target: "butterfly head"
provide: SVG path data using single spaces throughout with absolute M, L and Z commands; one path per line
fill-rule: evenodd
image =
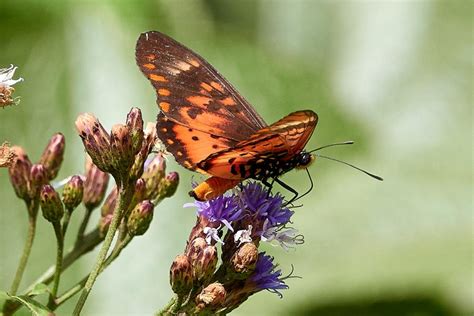
M 297 161 L 297 165 L 294 167 L 297 169 L 305 169 L 309 167 L 313 162 L 315 159 L 315 155 L 305 151 L 301 151 L 298 156 Z

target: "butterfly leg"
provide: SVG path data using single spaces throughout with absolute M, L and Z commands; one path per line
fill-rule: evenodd
M 294 194 L 294 196 L 285 204 L 288 205 L 295 201 L 299 195 L 297 191 L 287 184 L 277 178 L 274 178 L 275 183 L 276 182 L 284 188 Z
M 263 179 L 261 180 L 262 184 L 264 184 L 268 189 L 267 194 L 267 198 L 268 198 L 270 194 L 273 187 L 273 185 L 275 181 L 273 178 L 270 184 L 267 180 L 268 179 Z

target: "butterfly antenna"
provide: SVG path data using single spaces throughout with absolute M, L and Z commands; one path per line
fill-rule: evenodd
M 331 157 L 320 155 L 315 155 L 318 157 L 334 161 L 344 164 L 362 172 L 371 177 L 380 181 L 383 181 L 383 178 L 358 167 L 349 163 L 336 159 Z
M 346 141 L 344 142 L 334 143 L 322 146 L 310 151 L 309 153 L 310 153 L 321 150 L 322 149 L 335 146 L 345 145 L 349 145 L 354 144 L 354 141 Z

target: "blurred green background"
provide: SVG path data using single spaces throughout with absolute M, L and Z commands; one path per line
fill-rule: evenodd
M 307 148 L 349 139 L 357 141 L 353 147 L 328 149 L 326 154 L 354 163 L 383 176 L 385 181 L 380 183 L 341 165 L 321 160 L 311 167 L 315 188 L 294 215 L 294 225 L 305 237 L 305 244 L 289 252 L 270 246 L 264 248 L 276 258 L 285 273 L 293 266 L 301 279 L 290 279 L 282 300 L 266 291 L 252 297 L 232 315 L 468 315 L 474 311 L 472 256 L 473 227 L 472 206 L 473 3 L 469 1 L 217 1 L 29 1 L 1 0 L 0 5 L 0 66 L 19 65 L 18 75 L 26 80 L 15 87 L 22 104 L 0 110 L 0 140 L 23 146 L 33 161 L 37 160 L 50 136 L 59 131 L 66 135 L 66 160 L 58 178 L 83 172 L 83 147 L 74 129 L 74 120 L 80 112 L 93 112 L 108 129 L 115 123 L 122 122 L 131 106 L 140 106 L 147 121 L 154 121 L 157 111 L 154 91 L 135 65 L 134 46 L 140 32 L 160 29 L 200 54 L 224 74 L 270 123 L 295 110 L 309 108 L 319 113 L 320 122 Z M 165 304 L 171 296 L 168 280 L 168 269 L 174 257 L 181 252 L 195 219 L 194 212 L 181 206 L 186 202 L 192 174 L 169 158 L 169 170 L 178 170 L 183 179 L 178 194 L 158 207 L 150 230 L 131 244 L 117 261 L 100 277 L 86 306 L 84 315 L 149 315 Z M 22 249 L 27 227 L 26 212 L 10 186 L 6 169 L 0 171 L 0 289 L 9 288 Z M 37 237 L 23 283 L 23 288 L 54 261 L 54 235 L 50 225 L 40 218 Z M 61 288 L 66 288 L 89 271 L 96 255 L 89 255 L 68 270 Z M 302 193 L 308 186 L 306 175 L 295 171 L 283 178 Z M 83 208 L 75 212 L 71 232 L 76 230 Z M 62 316 L 72 310 L 74 300 L 57 311 Z

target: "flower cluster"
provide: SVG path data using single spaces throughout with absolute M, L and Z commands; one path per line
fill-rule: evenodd
M 163 199 L 171 196 L 175 193 L 179 180 L 178 174 L 174 172 L 165 175 L 166 163 L 161 153 L 149 157 L 157 138 L 155 124 L 150 123 L 144 128 L 141 112 L 138 108 L 132 108 L 127 116 L 126 124 L 115 124 L 109 134 L 96 117 L 88 113 L 80 115 L 76 121 L 76 128 L 90 157 L 86 163 L 86 172 L 91 178 L 86 177 L 84 197 L 87 209 L 97 208 L 104 196 L 107 179 L 102 176 L 111 173 L 117 183 L 106 198 L 101 210 L 100 230 L 102 235 L 106 233 L 112 220 L 119 196 L 119 188 L 125 189 L 128 193 L 127 205 L 120 216 L 124 222 L 123 229 L 128 229 L 128 234 L 134 236 L 143 234 L 149 226 L 152 216 L 154 207 Z
M 121 252 L 136 236 L 143 235 L 148 229 L 152 220 L 154 207 L 164 199 L 172 196 L 176 191 L 180 179 L 176 172 L 166 173 L 166 163 L 161 153 L 151 154 L 157 137 L 154 123 L 149 123 L 145 129 L 140 110 L 134 107 L 129 113 L 125 124 L 115 125 L 109 135 L 98 120 L 91 114 L 80 115 L 76 121 L 76 127 L 87 152 L 84 174 L 70 176 L 60 182 L 52 182 L 57 176 L 63 161 L 65 146 L 65 137 L 59 133 L 52 136 L 38 162 L 33 165 L 23 148 L 16 146 L 2 145 L 0 157 L 3 165 L 8 168 L 10 178 L 14 191 L 19 198 L 25 201 L 28 211 L 30 227 L 29 240 L 26 245 L 10 294 L 15 295 L 19 287 L 33 242 L 38 210 L 41 205 L 43 217 L 53 226 L 57 242 L 56 264 L 37 281 L 44 284 L 53 283 L 49 292 L 50 300 L 44 310 L 52 311 L 65 301 L 58 294 L 61 273 L 77 259 L 101 243 L 102 248 L 97 261 L 97 265 L 91 274 L 95 279 Z M 68 253 L 63 254 L 65 236 L 74 211 L 80 204 L 84 204 L 85 212 L 77 234 L 74 246 Z M 93 211 L 101 206 L 101 217 L 94 230 L 88 232 L 87 228 Z M 9 315 L 19 308 L 19 303 L 10 300 L 4 306 L 4 314 Z M 84 288 L 84 282 L 80 281 L 63 295 L 68 298 Z M 114 178 L 115 184 L 107 196 L 110 174 Z M 115 246 L 112 252 L 107 251 L 115 239 Z M 32 290 L 28 290 L 24 294 L 33 298 Z M 8 76 L 13 75 L 13 68 Z M 118 231 L 118 238 L 113 237 Z
M 27 205 L 33 207 L 30 211 L 32 216 L 36 215 L 35 207 L 42 186 L 55 179 L 61 166 L 63 160 L 65 145 L 65 140 L 63 134 L 57 133 L 52 136 L 50 140 L 37 163 L 33 164 L 23 148 L 19 146 L 12 146 L 11 150 L 15 157 L 14 161 L 8 168 L 11 183 L 17 196 L 24 201 Z
M 177 304 L 180 304 L 180 297 L 191 297 L 192 307 L 187 303 L 182 306 L 180 310 L 189 310 L 194 308 L 194 312 L 205 312 L 230 311 L 237 307 L 250 296 L 262 290 L 269 290 L 281 296 L 280 290 L 288 288 L 280 271 L 273 262 L 273 258 L 257 250 L 261 241 L 277 244 L 287 249 L 303 242 L 303 236 L 298 234 L 297 230 L 288 226 L 293 213 L 285 204 L 282 196 L 278 193 L 273 195 L 257 182 L 251 182 L 235 190 L 233 194 L 221 196 L 209 201 L 186 204 L 185 207 L 197 207 L 197 222 L 190 234 L 185 252 L 176 258 L 170 270 L 170 279 L 173 289 L 178 296 Z M 221 245 L 221 265 L 217 268 L 217 247 Z

